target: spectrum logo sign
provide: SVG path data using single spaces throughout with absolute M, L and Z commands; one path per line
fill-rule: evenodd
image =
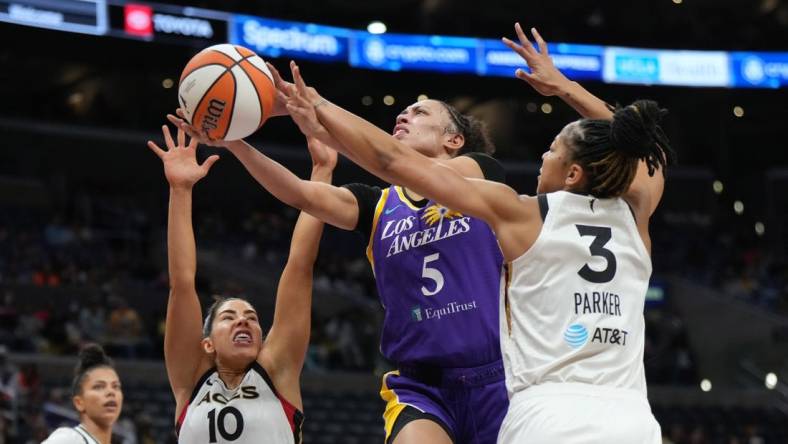
M 153 9 L 149 6 L 133 4 L 127 4 L 124 8 L 124 26 L 126 34 L 142 37 L 151 37 L 153 34 Z

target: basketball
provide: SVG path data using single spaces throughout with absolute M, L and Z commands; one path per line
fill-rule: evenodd
M 260 128 L 270 115 L 275 99 L 275 88 L 272 75 L 262 59 L 252 51 L 241 46 L 229 44 L 219 44 L 204 49 L 194 56 L 185 67 L 180 78 L 178 93 L 178 99 L 187 121 L 199 130 L 205 131 L 211 139 L 238 140 L 250 135 Z

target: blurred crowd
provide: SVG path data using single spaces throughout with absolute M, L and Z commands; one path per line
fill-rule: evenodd
M 43 389 L 36 366 L 12 367 L 5 358 L 7 352 L 73 356 L 84 342 L 100 342 L 114 358 L 161 360 L 167 283 L 163 228 L 129 204 L 93 201 L 71 210 L 57 213 L 19 208 L 0 213 L 0 407 L 0 444 L 13 436 L 40 439 L 53 424 L 47 422 L 45 411 L 70 411 L 70 397 L 66 389 Z M 322 312 L 317 307 L 313 316 L 312 337 L 305 365 L 307 371 L 379 371 L 387 366 L 378 352 L 379 317 L 369 313 L 380 313 L 371 270 L 363 255 L 364 240 L 355 234 L 327 228 L 315 272 L 314 293 L 343 297 L 347 308 Z M 745 242 L 733 235 L 706 229 L 658 224 L 654 231 L 655 275 L 679 274 L 719 289 L 721 293 L 785 314 L 787 282 L 785 262 L 761 248 L 756 242 Z M 298 213 L 294 209 L 281 208 L 248 210 L 233 218 L 219 211 L 197 211 L 194 218 L 199 251 L 209 253 L 198 269 L 198 289 L 205 297 L 247 295 L 252 289 L 251 280 L 268 280 L 272 289 L 287 259 L 290 235 Z M 646 310 L 647 333 L 645 359 L 648 380 L 652 385 L 697 385 L 698 374 L 685 323 L 667 304 Z M 125 443 L 158 442 L 149 417 L 131 407 L 119 429 Z M 671 422 L 664 430 L 667 440 L 677 444 L 714 442 L 711 430 Z M 759 444 L 756 426 L 723 442 Z M 213 266 L 217 263 L 235 270 L 232 276 Z

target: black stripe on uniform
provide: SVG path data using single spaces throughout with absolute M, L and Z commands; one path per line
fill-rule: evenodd
M 546 195 L 547 194 L 540 194 L 537 196 L 539 208 L 541 216 L 543 223 L 546 218 L 549 208 L 548 201 Z
M 294 411 L 293 420 L 293 431 L 294 441 L 296 444 L 301 443 L 301 429 L 304 419 L 304 414 L 287 400 L 280 396 L 271 379 L 264 367 L 259 362 L 255 361 L 251 364 L 251 369 L 257 372 L 261 376 L 277 398 L 281 403 L 283 400 L 292 406 Z

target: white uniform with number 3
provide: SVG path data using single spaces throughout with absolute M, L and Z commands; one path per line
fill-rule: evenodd
M 227 388 L 214 369 L 208 371 L 197 384 L 189 404 L 184 409 L 178 421 L 178 444 L 208 444 L 212 443 L 257 444 L 263 442 L 271 444 L 295 444 L 300 442 L 303 415 L 287 401 L 278 395 L 265 370 L 256 361 L 247 372 L 239 386 L 232 390 Z
M 645 330 L 643 312 L 651 271 L 650 257 L 640 236 L 631 210 L 623 198 L 603 199 L 561 191 L 545 195 L 549 207 L 539 236 L 529 251 L 509 264 L 501 307 L 501 341 L 510 406 L 499 435 L 499 442 L 540 444 L 555 443 L 661 443 L 661 432 L 647 401 L 643 359 Z

